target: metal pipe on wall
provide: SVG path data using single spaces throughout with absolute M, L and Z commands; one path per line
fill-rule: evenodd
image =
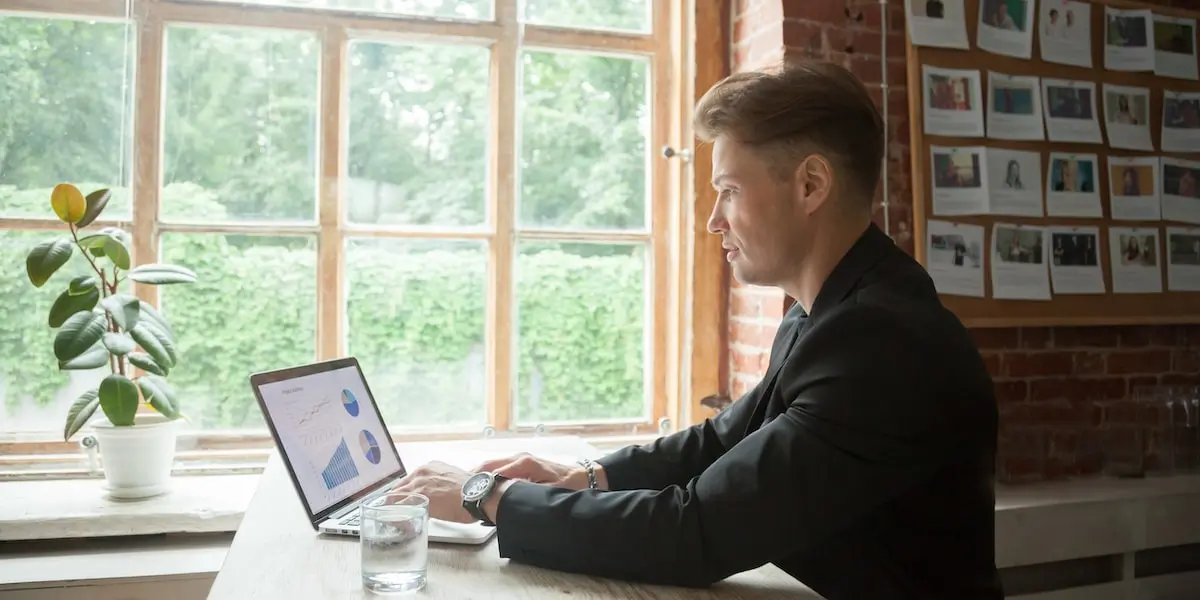
M 887 0 L 878 0 L 881 16 L 880 34 L 881 48 L 881 105 L 884 134 L 883 142 L 884 148 L 881 173 L 882 202 L 884 233 L 890 236 L 890 197 L 888 179 L 889 153 L 889 124 L 888 116 L 889 110 L 888 57 L 888 7 Z

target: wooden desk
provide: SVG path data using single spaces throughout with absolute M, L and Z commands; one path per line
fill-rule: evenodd
M 360 577 L 360 552 L 357 538 L 318 535 L 307 522 L 301 505 L 278 454 L 272 456 L 208 597 L 212 600 L 278 599 L 282 600 L 380 598 L 363 590 Z M 407 597 L 458 600 L 505 598 L 532 600 L 570 598 L 577 600 L 627 599 L 654 600 L 728 599 L 733 600 L 820 600 L 818 596 L 772 565 L 734 576 L 707 590 L 652 586 L 569 574 L 530 567 L 499 558 L 496 539 L 483 546 L 430 545 L 427 586 L 421 593 Z M 601 454 L 580 438 L 571 437 L 541 438 L 411 444 L 399 444 L 401 458 L 410 470 L 434 458 L 469 469 L 488 458 L 524 451 L 550 459 L 569 461 Z

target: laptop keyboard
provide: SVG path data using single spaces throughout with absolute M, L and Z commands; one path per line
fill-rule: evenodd
M 360 513 L 356 511 L 356 512 L 346 517 L 340 521 L 340 524 L 345 525 L 359 525 L 360 521 Z

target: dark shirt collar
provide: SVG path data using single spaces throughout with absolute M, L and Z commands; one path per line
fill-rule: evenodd
M 896 250 L 893 240 L 872 223 L 852 246 L 830 274 L 819 290 L 812 308 L 806 316 L 811 315 L 817 318 L 843 301 L 854 291 L 862 277 L 880 261 Z

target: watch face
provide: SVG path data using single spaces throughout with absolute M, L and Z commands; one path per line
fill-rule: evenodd
M 475 501 L 484 495 L 490 488 L 492 484 L 492 475 L 489 473 L 477 473 L 467 480 L 463 487 L 463 496 L 465 501 Z

